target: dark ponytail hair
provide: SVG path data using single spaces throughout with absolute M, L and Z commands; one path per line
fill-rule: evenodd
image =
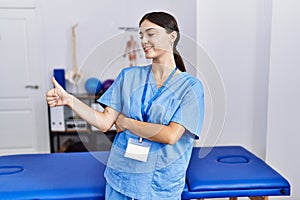
M 172 33 L 170 32 L 176 31 L 177 33 L 177 37 L 175 41 L 174 40 L 173 52 L 174 58 L 176 65 L 180 71 L 185 72 L 186 70 L 183 60 L 178 51 L 176 48 L 177 45 L 180 38 L 180 34 L 177 22 L 175 18 L 171 15 L 167 13 L 163 12 L 152 12 L 143 16 L 139 23 L 139 26 L 142 26 L 141 25 L 144 20 L 148 20 L 153 23 L 157 24 L 157 25 L 162 27 L 165 28 L 167 33 Z

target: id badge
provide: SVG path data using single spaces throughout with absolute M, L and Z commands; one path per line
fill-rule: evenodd
M 151 144 L 147 142 L 141 141 L 143 142 L 139 142 L 139 140 L 131 138 L 129 138 L 129 139 L 125 153 L 125 157 L 141 161 L 146 162 L 147 162 L 148 157 Z

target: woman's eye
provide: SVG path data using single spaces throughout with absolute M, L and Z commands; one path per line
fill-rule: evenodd
M 151 37 L 155 35 L 155 33 L 147 33 L 146 35 L 147 37 Z M 139 38 L 142 40 L 143 39 L 145 35 L 139 35 Z

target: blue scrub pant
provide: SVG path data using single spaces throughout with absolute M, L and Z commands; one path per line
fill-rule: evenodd
M 134 198 L 128 197 L 120 193 L 113 189 L 110 185 L 106 183 L 105 195 L 105 199 L 108 200 L 134 200 Z
M 107 200 L 138 200 L 136 199 L 135 199 L 131 197 L 126 196 L 120 193 L 113 189 L 110 185 L 106 183 L 105 198 Z M 176 197 L 178 198 L 168 198 L 168 200 L 181 200 L 181 197 Z

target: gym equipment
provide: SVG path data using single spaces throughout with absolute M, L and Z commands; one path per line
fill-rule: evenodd
M 90 94 L 96 95 L 101 91 L 102 87 L 102 84 L 100 80 L 96 78 L 92 77 L 93 78 L 88 78 L 85 83 L 85 89 L 89 95 Z
M 104 81 L 102 85 L 102 89 L 104 93 L 113 83 L 115 81 L 112 79 L 108 79 Z

